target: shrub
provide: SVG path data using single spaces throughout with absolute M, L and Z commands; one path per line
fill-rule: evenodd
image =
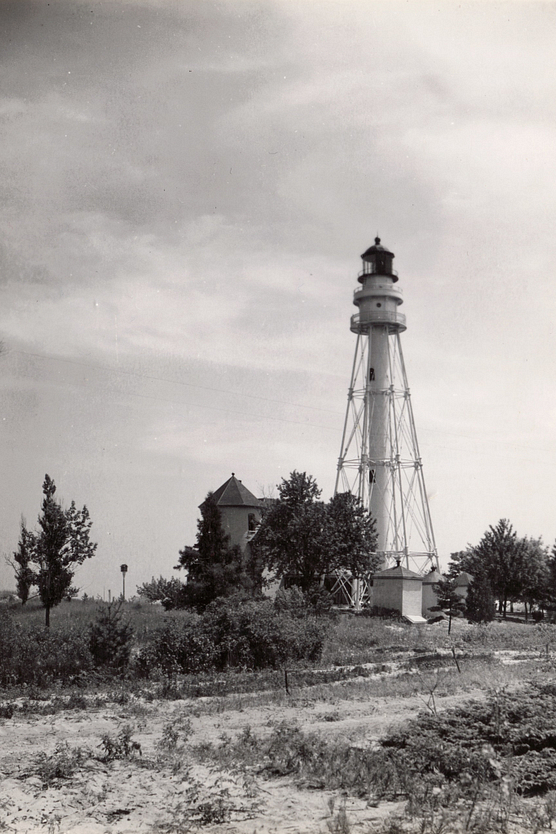
M 35 771 L 42 781 L 44 788 L 48 788 L 59 780 L 69 779 L 73 777 L 76 772 L 82 768 L 83 764 L 90 756 L 90 752 L 79 748 L 70 748 L 67 743 L 62 743 L 56 747 L 55 751 L 50 756 L 43 752 L 39 753 L 35 762 Z
M 32 628 L 22 626 L 20 622 L 15 622 L 9 612 L 3 612 L 0 616 L 0 685 L 4 687 L 23 684 L 43 687 L 55 681 L 65 684 L 72 683 L 91 668 L 92 662 L 85 632 L 74 625 L 58 629 Z
M 298 586 L 293 585 L 289 588 L 280 587 L 277 592 L 274 601 L 274 607 L 276 611 L 282 614 L 287 614 L 294 617 L 302 618 L 307 615 L 307 601 L 303 592 Z
M 377 618 L 395 621 L 399 621 L 402 620 L 402 616 L 397 609 L 386 608 L 374 605 L 363 608 L 361 614 L 366 617 Z
M 113 761 L 117 759 L 128 759 L 132 757 L 137 753 L 142 756 L 141 745 L 132 739 L 132 729 L 129 725 L 125 725 L 120 731 L 116 737 L 110 736 L 108 733 L 103 735 L 99 746 L 103 749 L 103 753 L 102 760 L 106 762 Z
M 181 606 L 183 596 L 186 585 L 180 580 L 175 577 L 167 579 L 161 576 L 157 580 L 153 577 L 151 581 L 137 587 L 137 592 L 139 596 L 151 602 L 161 601 L 166 610 Z
M 169 621 L 157 631 L 152 639 L 139 653 L 136 665 L 139 674 L 148 677 L 153 670 L 157 669 L 170 676 L 181 672 L 195 674 L 212 670 L 215 666 L 216 648 L 203 630 L 201 617 L 193 613 L 188 613 L 179 619 Z
M 276 612 L 271 601 L 251 601 L 232 599 L 218 600 L 208 606 L 203 619 L 206 633 L 217 648 L 216 666 L 220 669 L 231 666 L 253 669 L 278 668 L 287 662 L 303 660 L 315 661 L 320 658 L 327 628 L 326 623 L 320 622 L 314 617 L 299 618 Z
M 321 656 L 327 625 L 311 616 L 301 618 L 277 612 L 270 601 L 250 601 L 238 597 L 217 600 L 210 604 L 203 615 L 191 614 L 186 618 L 169 622 L 157 632 L 152 641 L 138 656 L 137 667 L 146 677 L 154 667 L 169 675 L 180 673 L 196 674 L 232 667 L 250 669 L 278 668 L 287 662 L 293 662 L 305 659 L 313 662 Z

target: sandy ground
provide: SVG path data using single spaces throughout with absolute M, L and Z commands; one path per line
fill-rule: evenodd
M 183 832 L 200 828 L 199 808 L 215 809 L 220 801 L 233 810 L 225 822 L 212 821 L 202 826 L 210 831 L 267 834 L 326 832 L 344 801 L 352 832 L 373 830 L 392 812 L 402 813 L 403 803 L 384 803 L 371 808 L 366 801 L 342 797 L 327 791 L 298 789 L 290 778 L 268 780 L 241 772 L 229 773 L 197 763 L 187 751 L 189 746 L 203 742 L 217 742 L 225 735 L 233 737 L 249 726 L 262 736 L 283 720 L 296 721 L 302 728 L 331 736 L 339 734 L 359 745 L 378 739 L 390 725 L 415 716 L 425 707 L 421 697 L 343 700 L 340 684 L 333 704 L 310 700 L 310 689 L 283 705 L 260 705 L 261 697 L 247 695 L 230 699 L 202 699 L 186 701 L 137 702 L 61 712 L 53 716 L 0 718 L 0 831 L 96 834 L 155 832 Z M 127 725 L 132 726 L 132 739 L 141 746 L 128 759 L 102 762 L 102 736 L 114 737 Z M 88 751 L 70 778 L 45 778 L 44 757 L 74 756 L 77 748 Z M 481 693 L 436 698 L 437 709 L 446 707 Z M 162 739 L 171 727 L 178 735 L 178 754 Z

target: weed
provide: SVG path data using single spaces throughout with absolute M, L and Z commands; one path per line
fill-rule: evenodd
M 403 818 L 401 818 L 397 815 L 391 815 L 383 824 L 376 834 L 405 834 L 408 830 L 404 824 Z
M 193 731 L 191 723 L 189 719 L 183 719 L 177 723 L 173 721 L 166 723 L 163 727 L 161 739 L 158 743 L 158 747 L 163 751 L 176 752 L 178 748 L 180 737 L 185 741 Z
M 341 720 L 341 715 L 338 709 L 336 709 L 329 712 L 323 714 L 319 719 L 326 722 L 335 722 Z
M 330 834 L 350 834 L 351 830 L 351 826 L 349 822 L 346 810 L 346 801 L 345 797 L 335 816 L 333 816 L 331 820 L 327 821 L 327 827 Z
M 55 786 L 59 780 L 65 780 L 71 778 L 87 759 L 91 757 L 91 752 L 83 749 L 79 747 L 75 748 L 71 748 L 65 743 L 57 746 L 53 754 L 48 755 L 43 752 L 39 753 L 35 761 L 33 769 L 36 775 L 40 777 L 45 788 Z
M 116 737 L 105 734 L 102 736 L 100 746 L 103 751 L 102 760 L 106 762 L 112 761 L 118 759 L 128 759 L 134 757 L 136 753 L 142 755 L 141 745 L 136 741 L 132 740 L 132 729 L 130 725 L 124 725 Z
M 198 746 L 194 752 L 201 758 L 211 758 L 222 766 L 239 766 L 256 768 L 258 772 L 268 777 L 292 775 L 302 784 L 329 790 L 344 790 L 356 796 L 369 796 L 371 791 L 380 796 L 397 795 L 401 790 L 398 774 L 389 756 L 382 751 L 353 746 L 343 738 L 329 742 L 316 734 L 305 734 L 296 723 L 281 722 L 266 739 L 261 739 L 247 726 L 236 740 L 226 738 L 216 747 L 209 745 Z
M 171 811 L 172 821 L 168 823 L 159 823 L 157 830 L 164 832 L 182 832 L 201 826 L 229 823 L 233 818 L 252 819 L 259 807 L 259 801 L 255 798 L 259 791 L 253 788 L 252 781 L 239 780 L 229 777 L 209 778 L 208 782 L 203 783 L 193 780 L 184 797 Z

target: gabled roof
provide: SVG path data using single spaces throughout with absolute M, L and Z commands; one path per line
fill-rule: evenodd
M 258 499 L 236 478 L 233 472 L 231 477 L 213 493 L 213 497 L 216 503 L 219 507 L 227 506 L 236 507 L 252 507 L 261 508 L 261 501 Z
M 464 587 L 469 585 L 473 580 L 473 576 L 466 571 L 462 571 L 456 578 L 455 587 Z

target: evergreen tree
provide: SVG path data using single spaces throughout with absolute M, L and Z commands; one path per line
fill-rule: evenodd
M 448 612 L 449 618 L 448 634 L 451 633 L 452 618 L 458 616 L 466 611 L 466 601 L 457 592 L 455 583 L 457 578 L 448 576 L 440 580 L 434 587 L 435 592 L 437 596 L 437 605 L 432 608 L 432 611 L 439 610 Z
M 489 623 L 495 618 L 495 602 L 490 582 L 487 575 L 483 573 L 479 573 L 473 579 L 468 588 L 466 602 L 467 616 L 470 622 L 479 623 Z
M 124 618 L 122 609 L 123 599 L 115 603 L 111 603 L 99 609 L 95 621 L 89 626 L 89 646 L 95 666 L 108 668 L 113 671 L 123 671 L 129 662 L 133 635 L 133 629 L 129 622 Z

